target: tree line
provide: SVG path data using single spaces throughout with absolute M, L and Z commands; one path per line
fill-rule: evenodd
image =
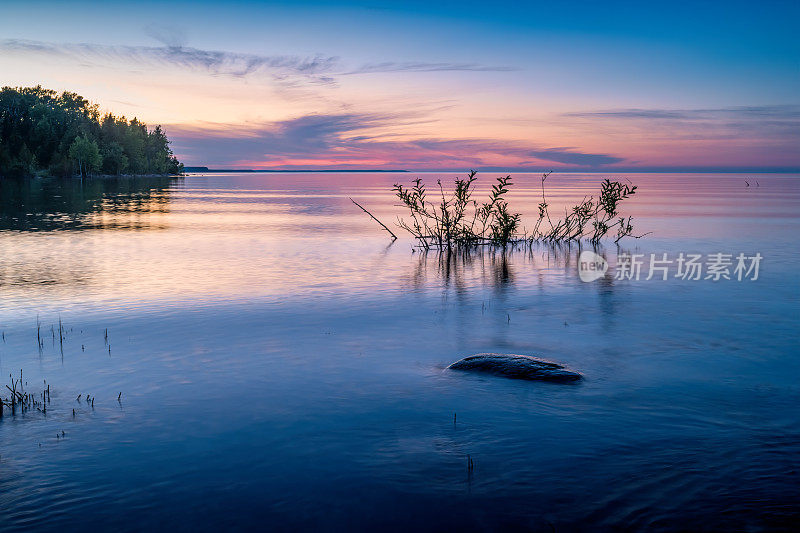
M 0 91 L 0 177 L 16 177 L 38 175 L 61 176 L 88 176 L 98 174 L 153 174 L 166 175 L 183 173 L 183 166 L 175 157 L 169 147 L 169 141 L 159 125 L 151 129 L 135 118 L 131 120 L 108 113 L 101 115 L 97 104 L 93 104 L 78 94 L 66 91 L 60 94 L 52 90 L 36 87 L 14 88 L 5 86 Z

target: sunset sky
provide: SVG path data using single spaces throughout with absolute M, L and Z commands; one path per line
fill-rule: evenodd
M 411 2 L 222 3 L 2 2 L 0 21 L 0 85 L 43 87 L 74 91 L 116 114 L 164 125 L 175 153 L 186 164 L 225 168 L 332 168 L 597 170 L 614 169 L 800 169 L 800 39 L 796 36 L 800 2 L 541 2 Z

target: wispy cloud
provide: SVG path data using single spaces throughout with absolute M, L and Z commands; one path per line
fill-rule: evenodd
M 800 141 L 800 104 L 762 105 L 693 108 L 626 108 L 564 113 L 558 116 L 562 127 L 581 132 L 587 138 L 603 138 L 607 144 L 626 146 L 626 155 L 642 166 L 702 168 L 749 168 L 763 166 L 790 168 L 797 166 Z
M 772 140 L 781 142 L 789 140 L 796 142 L 800 141 L 800 105 L 741 106 L 697 109 L 624 109 L 566 113 L 561 116 L 570 119 L 601 121 L 605 124 L 615 123 L 621 127 L 627 123 L 648 137 L 660 137 L 675 140 L 703 140 L 752 139 L 760 141 Z
M 116 46 L 86 43 L 68 43 L 62 44 L 16 39 L 0 40 L 0 50 L 6 53 L 24 53 L 68 57 L 86 63 L 99 63 L 108 65 L 129 64 L 140 64 L 161 65 L 195 71 L 200 70 L 213 74 L 243 77 L 257 73 L 266 73 L 278 78 L 289 76 L 300 76 L 314 82 L 329 83 L 333 81 L 327 74 L 331 72 L 337 64 L 338 58 L 332 56 L 318 55 L 307 57 L 284 55 L 270 56 L 207 50 L 184 46 L 177 40 L 172 45 L 155 47 L 137 46 Z
M 513 67 L 484 65 L 475 63 L 450 63 L 442 62 L 438 63 L 424 62 L 383 62 L 379 63 L 369 63 L 361 66 L 355 69 L 344 73 L 348 75 L 357 74 L 382 73 L 393 72 L 432 72 L 455 71 L 494 72 L 501 72 L 514 71 L 519 69 Z
M 164 46 L 117 46 L 89 43 L 57 43 L 19 39 L 0 40 L 0 51 L 7 53 L 47 55 L 71 58 L 82 63 L 108 66 L 127 65 L 162 65 L 192 71 L 201 71 L 216 75 L 226 75 L 241 78 L 258 74 L 268 74 L 280 80 L 290 77 L 301 77 L 313 83 L 334 84 L 336 76 L 396 72 L 443 72 L 454 71 L 499 72 L 517 70 L 513 67 L 484 65 L 475 63 L 425 62 L 388 62 L 364 64 L 353 69 L 344 68 L 338 56 L 320 54 L 309 56 L 247 54 L 214 50 L 208 50 L 187 46 L 185 36 L 180 29 L 159 25 L 152 25 L 145 28 L 145 32 Z
M 461 168 L 495 165 L 499 162 L 517 166 L 556 165 L 587 168 L 597 168 L 625 160 L 614 155 L 587 153 L 573 148 L 555 147 L 539 147 L 521 142 L 508 142 L 492 139 L 451 139 L 433 138 L 397 140 L 394 135 L 382 135 L 381 130 L 386 127 L 418 120 L 418 116 L 391 114 L 315 114 L 273 123 L 244 126 L 206 125 L 191 127 L 176 125 L 168 126 L 167 131 L 174 140 L 174 149 L 190 163 L 235 166 L 276 166 L 289 168 L 298 164 L 307 168 L 369 165 L 377 167 L 412 168 Z
M 588 166 L 593 167 L 613 164 L 623 162 L 624 158 L 603 154 L 599 154 L 583 153 L 574 148 L 553 148 L 542 150 L 534 150 L 529 152 L 530 155 L 539 159 L 572 165 Z
M 793 120 L 800 119 L 800 105 L 786 105 L 746 106 L 737 106 L 718 108 L 680 109 L 647 109 L 635 108 L 597 111 L 564 113 L 563 116 L 588 118 L 599 117 L 609 117 L 639 119 L 688 120 L 711 119 L 729 118 L 733 117 L 742 118 L 754 118 L 758 119 L 769 118 L 784 120 Z
M 158 23 L 152 23 L 145 27 L 144 31 L 147 35 L 169 47 L 182 47 L 187 44 L 187 40 L 185 32 L 180 27 Z

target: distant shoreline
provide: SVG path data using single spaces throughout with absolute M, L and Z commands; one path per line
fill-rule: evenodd
M 28 176 L 12 176 L 14 177 L 0 175 L 0 182 L 25 179 L 36 180 L 96 180 L 109 179 L 132 178 L 177 178 L 184 177 L 186 174 L 174 174 L 170 173 L 162 174 L 151 173 L 143 174 L 129 174 L 93 174 L 85 176 L 76 175 L 66 176 L 61 176 L 46 174 L 40 174 Z
M 406 173 L 411 171 L 398 169 L 394 170 L 362 169 L 357 169 L 353 170 L 347 169 L 327 169 L 323 170 L 315 169 L 299 169 L 287 170 L 265 169 L 211 169 L 207 167 L 200 167 L 184 166 L 184 172 L 191 173 L 203 172 L 218 173 L 340 173 L 344 172 L 363 173 Z
M 712 167 L 695 169 L 677 168 L 665 168 L 661 169 L 647 168 L 638 169 L 632 168 L 586 169 L 560 169 L 555 171 L 560 174 L 572 174 L 576 173 L 585 174 L 633 174 L 637 173 L 646 174 L 660 173 L 665 174 L 683 174 L 687 173 L 706 174 L 795 174 L 800 173 L 800 169 L 790 167 L 754 168 L 746 168 L 728 169 Z M 184 167 L 184 173 L 325 173 L 436 173 L 459 172 L 458 170 L 449 169 L 427 170 L 416 170 L 394 169 L 389 170 L 369 169 L 210 169 L 206 167 L 191 167 Z M 546 171 L 539 169 L 478 169 L 481 173 L 540 173 Z

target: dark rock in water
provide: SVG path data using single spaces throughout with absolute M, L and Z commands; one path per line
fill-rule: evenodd
M 508 354 L 483 353 L 464 358 L 451 364 L 448 369 L 473 371 L 489 373 L 515 379 L 536 380 L 558 382 L 574 382 L 582 379 L 582 375 L 559 364 L 529 356 Z

